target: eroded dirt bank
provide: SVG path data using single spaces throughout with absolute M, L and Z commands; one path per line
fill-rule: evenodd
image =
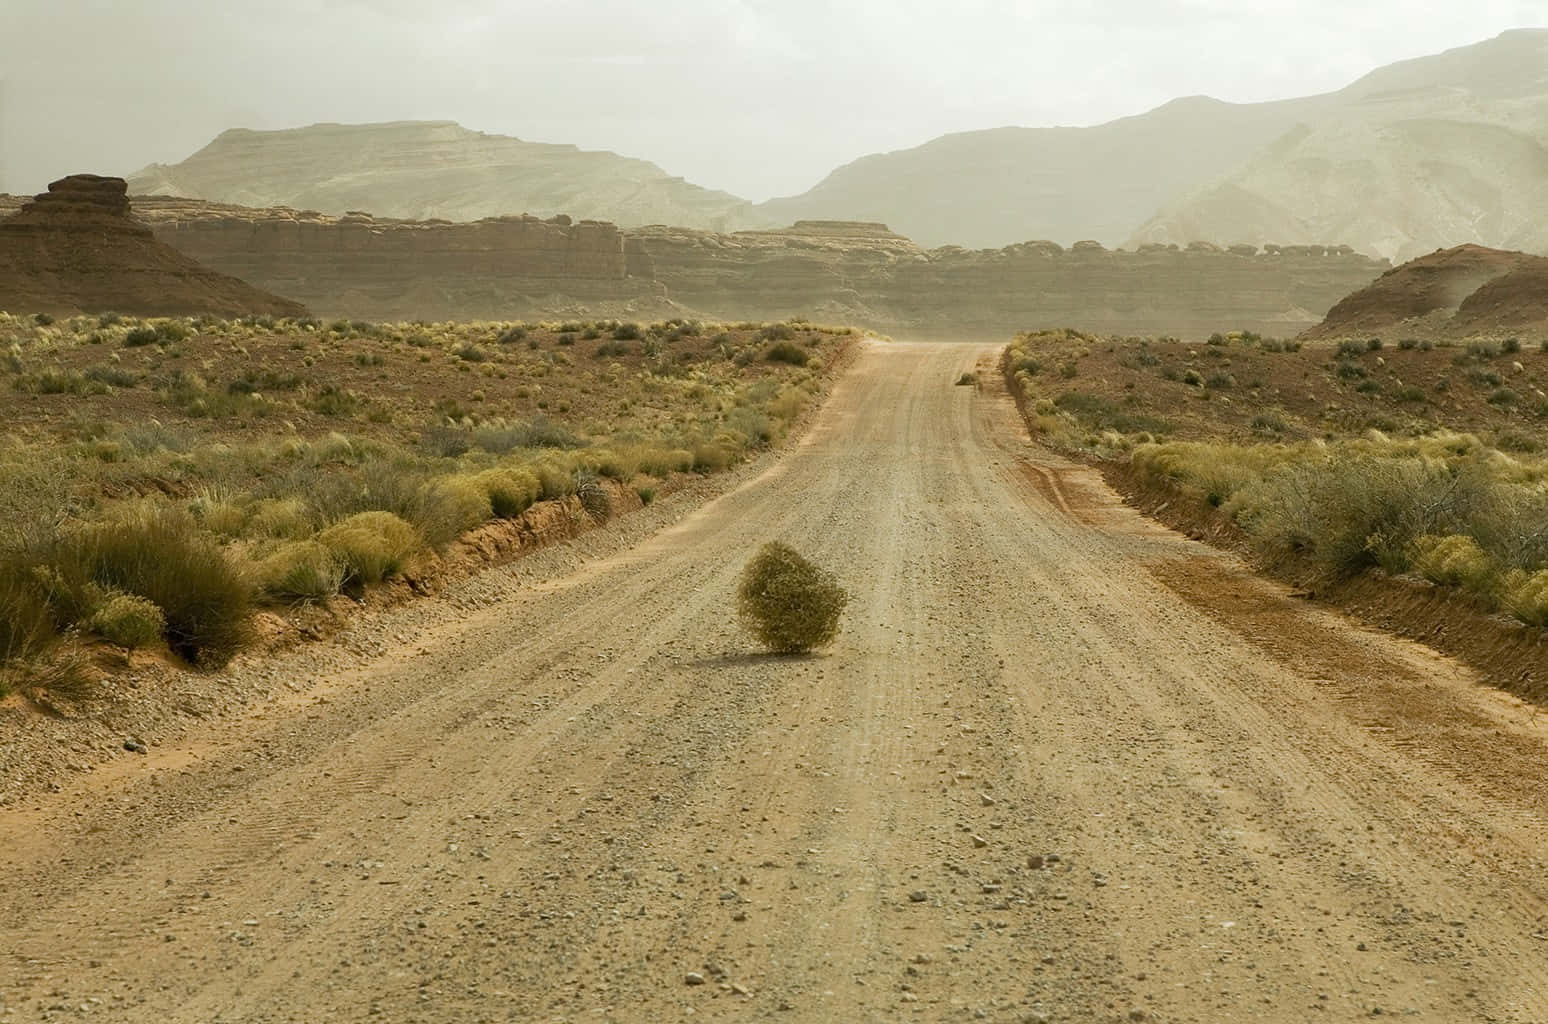
M 400 631 L 348 661 L 305 649 L 287 660 L 296 699 L 215 729 L 198 748 L 164 750 L 0 816 L 0 1020 L 231 1021 L 775 1020 L 1355 1020 L 1386 1013 L 1439 1022 L 1548 1020 L 1545 723 L 1426 648 L 1360 629 L 1125 509 L 1096 473 L 1032 448 L 995 378 L 992 348 L 868 344 L 801 447 L 743 486 L 621 552 L 587 562 L 520 564 L 486 574 L 484 597 Z M 778 536 L 838 571 L 854 594 L 846 630 L 828 654 L 798 661 L 755 655 L 728 620 L 736 572 L 758 543 Z M 976 365 L 985 390 L 951 385 Z

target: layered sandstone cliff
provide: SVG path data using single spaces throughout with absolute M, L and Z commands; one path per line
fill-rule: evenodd
M 1148 246 L 1138 252 L 1110 251 L 1091 241 L 1067 249 L 1050 242 L 1025 243 L 996 250 L 926 249 L 877 223 L 805 220 L 781 230 L 716 233 L 657 225 L 624 232 L 609 223 L 523 216 L 464 223 L 391 220 L 357 213 L 339 217 L 280 208 L 259 210 L 162 197 L 135 197 L 136 209 L 161 238 L 210 265 L 302 299 L 321 315 L 382 319 L 499 319 L 573 315 L 645 317 L 691 315 L 733 320 L 801 317 L 873 327 L 899 336 L 999 336 L 1032 326 L 1067 326 L 1109 332 L 1194 335 L 1232 327 L 1286 334 L 1314 324 L 1339 298 L 1371 282 L 1386 266 L 1340 247 L 1280 247 Z
M 0 210 L 0 311 L 64 313 L 113 311 L 147 316 L 192 314 L 304 316 L 305 307 L 203 266 L 178 249 L 157 240 L 148 226 L 132 217 L 124 179 L 76 174 L 52 183 L 48 191 L 28 201 L 8 197 Z
M 502 319 L 578 310 L 650 310 L 664 304 L 664 290 L 654 280 L 650 260 L 611 223 L 525 216 L 495 217 L 473 222 L 406 221 L 353 213 L 340 217 L 283 208 L 256 209 L 166 197 L 139 196 L 133 201 L 138 215 L 154 227 L 157 237 L 210 265 L 301 298 L 323 314 L 379 319 Z
M 675 302 L 714 316 L 760 318 L 803 316 L 864 324 L 899 334 L 998 334 L 1034 326 L 1071 326 L 1093 331 L 1187 335 L 1234 326 L 1284 335 L 1314 324 L 1335 301 L 1379 275 L 1387 266 L 1342 247 L 1283 247 L 1147 246 L 1136 252 L 1109 250 L 1089 240 L 1067 248 L 1042 240 L 993 250 L 925 249 L 878 224 L 803 221 L 788 230 L 717 234 L 654 226 L 632 232 L 654 260 L 655 272 Z

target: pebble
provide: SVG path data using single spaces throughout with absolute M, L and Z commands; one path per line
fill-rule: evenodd
M 127 751 L 142 754 L 148 754 L 148 747 L 141 741 L 135 737 L 127 737 L 123 743 L 123 749 Z
M 916 903 L 920 903 L 925 902 L 928 898 L 928 893 L 923 890 L 915 890 L 909 894 L 909 901 Z
M 1032 854 L 1027 856 L 1027 866 L 1032 869 L 1041 869 L 1044 867 L 1045 859 L 1041 854 Z
M 988 845 L 988 841 L 982 837 L 975 834 L 972 837 L 972 843 L 975 848 L 983 848 Z
M 689 986 L 700 986 L 705 984 L 706 979 L 702 974 L 695 972 L 687 972 L 684 978 L 685 984 Z
M 988 794 L 980 793 L 981 804 L 986 807 L 997 805 L 997 800 Z

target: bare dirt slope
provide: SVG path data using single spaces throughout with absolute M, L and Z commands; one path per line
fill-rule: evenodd
M 1546 727 L 1536 716 L 1425 649 L 1361 630 L 1248 575 L 1238 562 L 1156 528 L 1120 507 L 1094 474 L 1030 448 L 1004 394 L 950 385 L 967 368 L 992 381 L 993 349 L 875 344 L 863 352 L 802 446 L 761 475 L 621 554 L 545 575 L 519 565 L 494 576 L 482 606 L 400 620 L 391 647 L 344 661 L 319 649 L 290 660 L 295 700 L 213 730 L 197 750 L 161 749 L 0 817 L 0 1021 L 94 1017 L 119 1021 L 891 1020 L 1355 1020 L 1386 1013 L 1430 1021 L 1548 1020 Z M 830 653 L 805 661 L 754 655 L 726 618 L 737 571 L 756 545 L 778 536 L 837 569 L 855 594 L 846 630 Z

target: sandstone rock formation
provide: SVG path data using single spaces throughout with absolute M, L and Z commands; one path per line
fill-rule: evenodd
M 608 220 L 627 226 L 663 222 L 723 230 L 752 224 L 751 204 L 727 193 L 705 189 L 673 177 L 648 161 L 472 131 L 451 122 L 397 122 L 359 125 L 322 124 L 281 131 L 229 130 L 180 164 L 150 166 L 129 178 L 133 193 L 178 196 L 253 207 L 312 209 L 340 216 L 352 210 L 370 210 L 379 217 L 468 221 L 523 212 L 545 217 L 559 214 Z
M 1393 268 L 1368 286 L 1351 293 L 1332 308 L 1323 322 L 1302 335 L 1311 339 L 1377 335 L 1398 330 L 1426 337 L 1450 337 L 1533 330 L 1548 337 L 1548 258 L 1466 244 L 1436 252 Z
M 259 210 L 164 197 L 135 197 L 136 209 L 162 239 L 210 265 L 303 299 L 321 315 L 382 319 L 497 319 L 550 317 L 698 315 L 728 320 L 802 318 L 867 326 L 905 336 L 1001 336 L 1026 327 L 1060 325 L 1123 333 L 1205 334 L 1228 327 L 1288 334 L 1315 322 L 1336 299 L 1371 280 L 1386 267 L 1343 248 L 1310 247 L 1239 248 L 1152 246 L 1141 252 L 1113 252 L 1090 240 L 1067 250 L 1052 242 L 1033 242 L 985 252 L 948 247 L 928 251 L 877 223 L 805 220 L 785 229 L 715 233 L 657 225 L 626 232 L 601 222 L 511 217 L 464 223 L 402 221 L 355 213 L 340 217 L 286 209 Z
M 52 183 L 48 191 L 27 202 L 9 199 L 0 209 L 8 215 L 0 223 L 0 309 L 13 312 L 45 312 L 55 314 L 112 311 L 136 315 L 175 315 L 208 313 L 230 316 L 250 314 L 304 316 L 304 306 L 209 269 L 153 236 L 151 229 L 131 216 L 124 179 L 76 174 Z
M 595 315 L 646 314 L 666 309 L 664 289 L 656 282 L 649 257 L 611 223 L 527 216 L 490 218 L 469 223 L 395 220 L 357 212 L 340 217 L 284 208 L 254 209 L 173 198 L 136 196 L 135 209 L 163 241 L 212 266 L 298 297 L 325 315 L 376 319 L 505 319 L 590 310 Z
M 723 318 L 780 318 L 794 316 L 867 325 L 902 336 L 999 336 L 1027 327 L 1064 326 L 1111 333 L 1201 335 L 1225 328 L 1246 328 L 1279 335 L 1300 331 L 1349 290 L 1370 281 L 1386 266 L 1345 249 L 1276 247 L 1274 252 L 1155 246 L 1144 252 L 1110 251 L 1092 240 L 1068 248 L 1040 240 L 989 251 L 944 247 L 928 251 L 879 224 L 803 221 L 788 229 L 722 235 L 653 226 L 633 233 L 654 261 L 655 271 L 675 303 Z

